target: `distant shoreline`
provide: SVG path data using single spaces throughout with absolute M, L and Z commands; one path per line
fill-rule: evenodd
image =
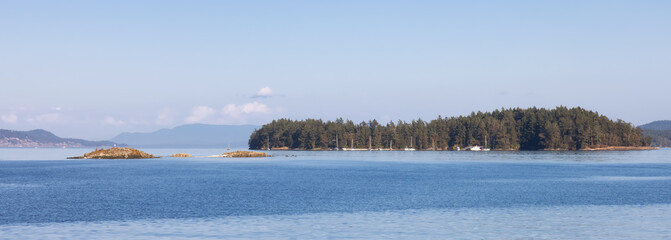
M 657 147 L 643 147 L 621 146 L 609 146 L 607 147 L 598 147 L 581 149 L 577 150 L 563 149 L 551 149 L 529 150 L 502 149 L 492 149 L 489 151 L 528 151 L 532 152 L 539 151 L 633 151 L 656 150 L 660 149 Z M 344 150 L 322 149 L 299 149 L 279 148 L 267 150 L 263 149 L 252 149 L 250 150 L 265 151 L 340 151 L 349 152 L 353 150 Z M 405 149 L 391 149 L 393 150 L 385 149 L 380 150 L 376 149 L 357 149 L 352 152 L 364 151 L 379 152 L 387 152 L 391 151 L 398 152 L 405 152 Z M 470 151 L 468 150 L 445 150 L 417 149 L 416 151 L 432 151 L 455 152 L 459 151 L 462 152 Z M 472 151 L 475 152 L 480 152 L 478 151 Z
M 650 150 L 657 150 L 660 148 L 654 147 L 642 147 L 622 146 L 607 146 L 609 147 L 605 147 L 589 148 L 579 150 L 581 151 L 631 151 Z
M 609 147 L 588 148 L 578 150 L 560 149 L 551 149 L 529 150 L 500 149 L 492 149 L 489 151 L 637 151 L 648 150 L 671 149 L 671 147 L 639 147 L 617 146 L 613 146 Z M 0 149 L 82 149 L 101 148 L 99 147 L 65 147 L 67 148 L 59 147 L 8 147 L 0 146 Z M 214 148 L 210 147 L 190 148 L 188 147 L 175 147 L 171 148 L 167 147 L 138 147 L 138 149 L 221 149 L 225 147 L 218 147 Z M 271 149 L 270 151 L 337 151 L 330 149 L 296 149 L 281 148 L 277 149 Z M 387 149 L 380 150 L 374 149 L 370 150 L 366 149 L 358 149 L 354 151 L 378 151 L 382 152 L 393 151 L 405 151 L 402 149 L 395 149 L 391 150 Z M 430 149 L 418 149 L 415 151 L 435 151 Z M 249 150 L 264 151 L 269 151 L 264 149 L 251 149 Z M 434 150 L 437 151 L 456 151 L 458 150 Z M 469 151 L 467 150 L 459 150 L 462 151 Z M 101 147 L 105 149 L 105 146 Z

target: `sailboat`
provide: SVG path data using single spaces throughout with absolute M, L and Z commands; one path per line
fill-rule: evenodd
M 478 146 L 479 145 L 468 147 L 467 150 L 474 151 L 490 151 L 489 147 L 488 149 L 487 146 L 487 136 L 485 136 L 484 147 Z
M 404 148 L 404 151 L 414 151 L 417 149 L 413 148 L 413 139 L 411 135 L 411 144 L 410 148 Z

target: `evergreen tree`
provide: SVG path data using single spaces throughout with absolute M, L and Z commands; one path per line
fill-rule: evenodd
M 519 150 L 560 149 L 575 150 L 593 147 L 612 146 L 650 146 L 650 138 L 644 137 L 641 130 L 622 120 L 613 121 L 597 113 L 580 108 L 568 108 L 561 106 L 551 110 L 540 108 L 521 109 L 517 108 L 496 110 L 488 113 L 474 112 L 467 116 L 444 118 L 440 116 L 436 119 L 426 122 L 420 118 L 407 123 L 400 120 L 396 123 L 392 122 L 382 125 L 375 120 L 355 124 L 350 120 L 345 121 L 341 118 L 325 122 L 320 119 L 309 119 L 298 121 L 287 119 L 277 119 L 263 126 L 252 133 L 248 142 L 250 149 L 283 148 L 296 149 L 332 149 L 338 147 L 372 148 L 397 149 L 411 146 L 421 150 L 451 150 L 476 145 L 484 145 L 484 139 L 488 139 L 487 148 L 503 150 Z

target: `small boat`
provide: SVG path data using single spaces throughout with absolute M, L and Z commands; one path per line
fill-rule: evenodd
M 417 149 L 413 148 L 413 139 L 411 135 L 411 145 L 409 149 L 408 147 L 404 148 L 404 151 L 414 151 Z
M 482 150 L 480 146 L 473 146 L 468 149 L 471 151 L 480 151 Z
M 352 148 L 351 148 L 342 148 L 342 151 L 369 151 L 369 149 Z

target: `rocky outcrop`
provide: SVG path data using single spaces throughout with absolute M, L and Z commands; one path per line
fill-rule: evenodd
M 169 157 L 184 158 L 192 157 L 192 155 L 184 153 L 175 153 L 177 154 L 173 154 Z
M 623 151 L 642 150 L 655 150 L 659 149 L 655 147 L 650 147 L 644 146 L 640 147 L 624 146 L 606 146 L 602 147 L 597 147 L 582 149 L 580 150 L 591 151 Z
M 269 157 L 271 156 L 263 152 L 243 151 L 235 151 L 233 152 L 225 153 L 220 156 L 223 157 L 240 158 L 251 157 Z
M 92 152 L 84 154 L 83 156 L 71 157 L 67 159 L 139 159 L 152 158 L 156 158 L 155 156 L 139 150 L 125 147 L 122 148 L 116 147 L 108 149 L 98 149 Z

